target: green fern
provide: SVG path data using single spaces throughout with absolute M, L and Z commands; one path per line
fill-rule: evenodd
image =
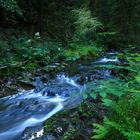
M 94 130 L 95 135 L 91 138 L 96 139 L 101 139 L 105 138 L 106 134 L 107 136 L 108 130 L 103 126 L 98 124 L 94 124 L 95 129 Z
M 107 125 L 112 128 L 113 128 L 119 132 L 121 133 L 119 134 L 121 134 L 129 140 L 133 140 L 132 139 L 136 140 L 140 140 L 140 133 L 130 129 L 130 130 L 127 131 L 127 128 L 124 127 L 128 127 L 130 126 L 125 126 L 125 124 L 121 123 L 123 124 L 119 124 L 115 122 L 107 120 L 105 123 Z
M 106 107 L 116 108 L 117 104 L 116 106 L 116 102 L 110 99 L 109 99 L 105 98 L 107 99 L 102 99 L 103 103 L 103 105 L 108 106 Z
M 104 98 L 102 98 L 103 104 L 104 105 L 107 107 L 110 112 L 110 113 L 107 118 L 104 119 L 103 123 L 99 125 L 95 125 L 96 129 L 94 130 L 94 134 L 93 138 L 98 139 L 105 139 L 114 140 L 114 136 L 116 136 L 115 139 L 118 140 L 126 139 L 127 140 L 140 140 L 140 122 L 139 118 L 140 114 L 140 96 L 139 85 L 140 87 L 139 78 L 139 72 L 138 74 L 131 78 L 131 81 L 125 83 L 117 81 L 113 83 L 112 81 L 102 82 L 102 87 L 100 90 L 100 92 L 106 92 L 106 93 L 111 96 L 107 96 Z M 106 135 L 103 135 L 105 131 L 106 133 L 107 131 Z M 139 69 L 138 65 L 137 68 L 138 69 Z M 115 94 L 115 98 L 114 99 L 114 96 Z M 120 97 L 118 98 L 116 98 L 116 97 Z

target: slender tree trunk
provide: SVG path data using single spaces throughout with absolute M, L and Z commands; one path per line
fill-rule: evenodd
M 43 29 L 43 8 L 44 0 L 39 0 L 39 1 L 38 5 L 39 3 L 38 10 L 38 21 L 37 25 L 38 23 L 37 27 L 37 31 L 41 33 L 40 34 L 42 33 Z

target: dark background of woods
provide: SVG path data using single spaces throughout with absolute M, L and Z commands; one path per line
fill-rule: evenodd
M 0 0 L 0 65 L 2 68 L 10 64 L 15 65 L 28 61 L 28 64 L 32 64 L 31 68 L 39 65 L 43 66 L 50 63 L 58 61 L 72 60 L 76 60 L 80 58 L 84 55 L 90 54 L 94 58 L 100 55 L 102 51 L 107 49 L 112 50 L 116 49 L 120 51 L 130 49 L 134 51 L 138 51 L 140 43 L 140 0 L 72 0 L 21 0 Z
M 123 41 L 125 45 L 125 43 L 139 43 L 140 23 L 140 1 L 138 0 L 81 0 L 66 0 L 68 1 L 62 0 L 24 0 L 20 1 L 10 0 L 0 0 L 0 18 L 1 16 L 0 25 L 1 28 L 6 29 L 13 28 L 14 30 L 18 29 L 24 31 L 30 35 L 34 35 L 34 33 L 39 32 L 44 36 L 44 35 L 48 38 L 64 41 L 66 41 L 72 38 L 75 29 L 73 23 L 74 21 L 71 15 L 71 11 L 75 9 L 80 9 L 78 8 L 84 7 L 90 10 L 93 17 L 98 17 L 99 21 L 103 23 L 104 27 L 97 32 L 117 32 L 119 37 L 119 41 Z

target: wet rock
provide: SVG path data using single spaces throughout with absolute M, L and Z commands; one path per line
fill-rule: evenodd
M 49 90 L 47 93 L 47 96 L 51 96 L 52 97 L 56 96 L 56 95 L 53 91 Z
M 55 96 L 57 95 L 61 95 L 61 97 L 67 97 L 69 96 L 66 101 L 64 99 L 64 104 L 61 105 L 63 105 L 65 109 L 71 109 L 66 112 L 58 115 L 51 118 L 49 118 L 53 121 L 48 125 L 49 120 L 48 119 L 45 127 L 47 135 L 46 137 L 43 136 L 43 139 L 56 140 L 54 139 L 58 140 L 62 139 L 66 136 L 67 136 L 71 139 L 75 140 L 82 139 L 87 140 L 91 139 L 90 135 L 91 135 L 92 126 L 91 122 L 93 123 L 102 121 L 103 117 L 106 112 L 99 100 L 93 100 L 91 99 L 82 103 L 82 105 L 75 109 L 75 108 L 82 100 L 83 99 L 81 95 L 79 90 L 82 86 L 74 86 L 78 84 L 77 83 L 75 84 L 72 80 L 65 76 L 65 80 L 62 81 L 64 82 L 57 81 L 53 81 L 49 84 L 48 80 L 51 76 L 49 78 L 45 75 L 41 77 L 42 74 L 38 75 L 40 76 L 34 78 L 32 83 L 35 88 L 31 93 L 33 96 L 31 97 L 29 93 L 29 99 L 27 98 L 23 99 L 26 101 L 23 103 L 19 104 L 18 109 L 13 113 L 19 113 L 21 118 L 26 114 L 22 114 L 17 111 L 20 108 L 25 109 L 23 110 L 27 112 L 27 119 L 31 114 L 34 116 L 41 115 L 42 112 L 44 116 L 45 115 L 50 112 L 56 107 L 56 103 L 51 104 L 51 106 L 47 101 L 43 102 L 45 98 L 50 99 Z M 76 82 L 80 83 L 82 85 L 90 81 L 106 78 L 110 76 L 110 71 L 107 69 L 92 69 L 94 68 L 89 66 L 85 71 L 79 74 L 80 75 Z M 36 129 L 36 127 L 34 128 L 30 127 L 25 129 L 23 136 L 23 138 L 28 140 L 33 139 L 38 139 L 42 137 L 43 133 L 42 129 Z M 51 68 L 56 69 L 56 68 L 58 64 L 54 64 L 56 65 Z M 11 108 L 9 108 L 10 112 L 14 108 L 14 106 Z M 40 98 L 40 103 L 36 100 Z M 46 97 L 44 96 L 50 96 L 50 98 Z M 68 79 L 67 83 L 66 84 L 66 79 Z M 9 86 L 12 83 L 8 83 Z M 30 97 L 34 99 L 31 100 Z M 26 93 L 24 97 L 27 95 Z M 39 96 L 35 95 L 39 94 Z M 19 122 L 23 122 L 25 121 L 21 121 Z M 61 76 L 60 79 L 62 78 Z M 74 96 L 77 95 L 79 96 Z
M 63 133 L 63 128 L 60 126 L 58 126 L 55 130 L 55 131 L 57 134 L 58 135 L 62 135 Z
M 107 69 L 100 69 L 98 70 L 89 71 L 89 72 L 83 74 L 83 75 L 78 78 L 76 82 L 80 84 L 81 85 L 83 85 L 88 82 L 93 81 L 100 79 L 105 79 L 111 77 L 111 71 Z
M 55 136 L 51 135 L 48 135 L 46 136 L 45 135 L 43 140 L 53 140 L 57 140 Z M 46 139 L 45 138 L 46 137 Z
M 50 77 L 49 75 L 43 75 L 41 78 L 41 79 L 43 83 L 47 83 L 49 81 Z
M 72 140 L 76 140 L 80 139 L 87 140 L 91 139 L 93 131 L 93 127 L 92 123 L 96 123 L 102 121 L 104 115 L 106 114 L 107 110 L 102 106 L 101 101 L 96 102 L 98 103 L 93 103 L 96 101 L 91 99 L 89 100 L 91 101 L 87 100 L 85 101 L 80 105 L 76 108 L 71 109 L 60 113 L 47 120 L 45 126 L 45 131 L 47 135 L 50 134 L 54 136 L 58 140 L 64 139 L 66 138 Z
M 16 93 L 17 89 L 18 88 L 14 85 L 8 86 L 8 87 L 4 85 L 0 86 L 0 98 L 11 95 L 14 95 Z
M 35 88 L 35 84 L 34 86 L 31 82 L 20 80 L 15 82 L 18 83 L 16 84 L 24 89 L 29 90 Z
M 44 130 L 41 126 L 37 126 L 35 127 L 29 127 L 25 129 L 22 135 L 22 140 L 34 140 L 41 139 L 42 136 L 43 138 Z
M 33 82 L 31 83 L 35 86 L 35 90 L 34 90 L 36 93 L 41 91 L 45 88 L 46 84 L 42 82 L 41 77 L 35 77 Z

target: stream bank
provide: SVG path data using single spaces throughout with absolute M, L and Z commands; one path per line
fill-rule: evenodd
M 77 128 L 77 126 L 83 127 L 82 122 L 84 118 L 85 122 L 88 119 L 94 114 L 97 115 L 97 119 L 100 113 L 100 118 L 96 120 L 101 122 L 102 117 L 107 110 L 101 105 L 100 96 L 98 100 L 94 100 L 90 99 L 86 100 L 83 104 L 76 109 L 75 107 L 81 103 L 85 97 L 83 93 L 86 92 L 90 94 L 94 88 L 94 86 L 98 88 L 98 81 L 103 79 L 107 79 L 114 78 L 114 76 L 111 70 L 107 68 L 97 67 L 102 65 L 112 63 L 113 65 L 117 65 L 121 62 L 112 55 L 110 55 L 111 58 L 104 56 L 102 58 L 95 61 L 91 61 L 80 63 L 74 64 L 74 63 L 59 73 L 55 79 L 50 79 L 46 82 L 42 81 L 42 77 L 36 77 L 33 83 L 35 87 L 33 90 L 26 90 L 19 93 L 13 96 L 2 98 L 0 103 L 2 124 L 0 136 L 4 139 L 2 140 L 9 138 L 9 136 L 14 139 L 17 138 L 27 139 L 32 139 L 36 138 L 36 127 L 41 127 L 41 123 L 48 119 L 52 116 L 56 114 L 57 112 L 62 110 L 73 109 L 72 114 L 68 112 L 64 114 L 60 115 L 65 120 L 68 116 L 68 118 L 72 118 L 69 122 L 65 127 L 65 129 L 60 126 L 59 128 L 62 130 L 69 130 L 70 125 L 71 127 L 70 132 Z M 52 125 L 45 124 L 45 132 L 48 138 L 49 130 L 52 130 L 54 123 L 58 123 L 58 121 L 52 121 Z M 18 120 L 11 123 L 11 121 L 15 115 Z M 52 134 L 49 134 L 55 137 L 55 139 L 61 139 L 62 135 L 56 137 Z M 65 137 L 69 136 L 69 132 L 63 132 Z M 98 112 L 98 115 L 90 110 L 91 109 L 91 105 L 94 112 Z M 77 124 L 78 121 L 77 117 L 81 119 L 79 124 Z M 74 123 L 76 124 L 75 128 L 71 125 Z M 87 111 L 89 106 L 89 111 L 85 112 L 85 108 Z M 93 103 L 97 102 L 94 107 Z M 58 118 L 53 120 L 56 120 L 60 117 L 56 117 Z M 36 126 L 35 129 L 33 126 Z M 76 120 L 76 122 L 72 121 Z M 62 118 L 62 124 L 63 120 Z M 91 124 L 90 126 L 91 129 Z M 41 131 L 42 133 L 42 128 Z M 85 131 L 88 129 L 84 130 Z
M 25 38 L 21 39 L 16 39 L 11 41 L 11 40 L 6 44 L 1 44 L 6 47 L 4 48 L 11 49 L 7 53 L 8 57 L 5 58 L 5 56 L 1 55 L 0 68 L 0 98 L 3 97 L 16 94 L 18 92 L 25 89 L 28 90 L 36 87 L 35 86 L 34 84 L 31 84 L 35 81 L 36 77 L 40 77 L 44 82 L 46 82 L 50 79 L 51 79 L 55 78 L 56 74 L 62 71 L 70 65 L 74 63 L 76 65 L 77 63 L 81 63 L 81 62 L 95 59 L 100 56 L 103 50 L 102 48 L 98 46 L 98 50 L 94 44 L 82 43 L 79 44 L 75 43 L 74 44 L 67 47 L 63 46 L 60 44 L 49 42 L 42 42 L 42 40 L 38 40 L 32 39 L 29 41 Z M 12 44 L 12 49 L 11 47 L 9 44 Z M 16 50 L 17 55 L 14 51 L 14 50 Z M 14 58 L 9 58 L 12 56 Z M 22 54 L 22 59 L 21 57 Z
M 140 110 L 139 95 L 139 89 L 140 79 L 139 68 L 140 58 L 138 53 L 119 53 L 113 60 L 110 56 L 114 53 L 109 53 L 109 56 L 104 57 L 94 62 L 94 68 L 90 69 L 88 64 L 84 65 L 84 67 L 80 66 L 80 68 L 84 68 L 84 74 L 82 77 L 82 81 L 84 78 L 84 84 L 85 82 L 89 93 L 83 94 L 85 99 L 82 103 L 75 108 L 61 112 L 48 119 L 44 125 L 45 132 L 45 136 L 49 140 L 76 140 L 107 139 L 115 140 L 126 139 L 133 139 L 138 140 L 140 139 L 139 126 L 138 126 Z M 101 72 L 107 73 L 102 78 Z M 99 70 L 100 69 L 100 73 L 95 72 L 95 68 Z M 91 84 L 92 88 L 88 88 L 88 84 Z M 106 93 L 109 93 L 108 98 L 106 98 Z M 87 72 L 87 68 L 91 70 L 90 72 Z M 100 68 L 104 69 L 102 72 Z M 92 76 L 95 74 L 96 73 L 96 76 Z
M 28 139 L 32 139 L 36 138 L 37 130 L 46 135 L 41 135 L 43 139 L 69 139 L 73 133 L 75 136 L 73 139 L 77 138 L 82 139 L 80 138 L 88 139 L 92 134 L 92 126 L 91 121 L 96 122 L 100 122 L 103 118 L 107 111 L 105 107 L 101 105 L 101 100 L 100 96 L 105 96 L 96 94 L 97 99 L 94 99 L 95 95 L 90 94 L 93 93 L 94 89 L 100 85 L 99 81 L 105 79 L 113 79 L 117 76 L 114 73 L 114 68 L 113 70 L 106 68 L 100 66 L 111 64 L 115 66 L 116 65 L 121 65 L 122 63 L 117 57 L 116 59 L 116 54 L 113 53 L 98 59 L 96 61 L 92 61 L 94 60 L 82 62 L 74 63 L 70 65 L 58 74 L 56 78 L 43 81 L 42 77 L 47 76 L 47 75 L 38 76 L 32 84 L 35 86 L 32 90 L 27 90 L 20 92 L 14 96 L 10 96 L 5 98 L 2 98 L 0 103 L 2 124 L 0 136 L 4 139 L 9 138 L 9 134 L 14 139 L 16 136 L 19 140 L 21 137 L 21 135 L 24 140 Z M 47 119 L 44 129 L 34 129 L 42 126 L 41 123 L 45 121 Z M 51 118 L 50 117 L 54 115 L 60 110 L 67 110 Z M 10 123 L 14 116 L 18 117 L 18 122 L 14 121 Z M 82 132 L 87 133 L 87 136 L 81 135 Z M 82 99 L 87 98 L 80 106 L 79 104 L 84 100 Z M 87 97 L 88 93 L 93 98 Z M 75 108 L 78 104 L 79 108 Z M 84 124 L 90 120 L 86 125 Z M 64 122 L 69 122 L 65 124 Z M 15 126 L 15 128 L 12 127 Z

